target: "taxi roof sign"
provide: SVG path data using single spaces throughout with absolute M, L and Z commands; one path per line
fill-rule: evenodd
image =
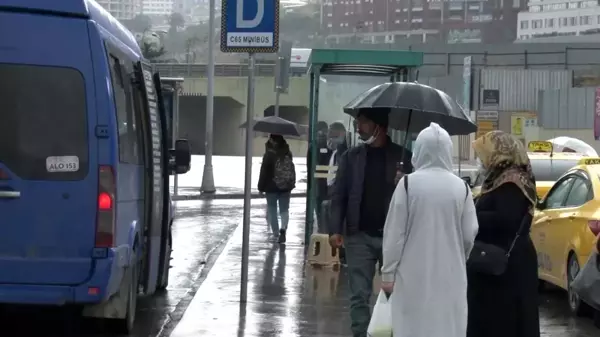
M 553 151 L 553 145 L 551 142 L 545 141 L 532 141 L 528 143 L 528 151 L 531 152 L 535 152 L 552 153 Z
M 600 158 L 582 158 L 578 163 L 578 165 L 600 165 Z

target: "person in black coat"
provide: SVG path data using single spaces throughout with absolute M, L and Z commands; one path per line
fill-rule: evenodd
M 476 241 L 499 246 L 508 251 L 513 241 L 516 243 L 510 255 L 506 272 L 499 276 L 486 275 L 468 267 L 468 322 L 467 337 L 540 337 L 538 302 L 538 291 L 537 254 L 529 234 L 533 212 L 537 201 L 535 181 L 529 159 L 522 143 L 511 135 L 500 131 L 493 131 L 474 141 L 473 147 L 484 168 L 487 172 L 479 195 L 476 201 L 476 207 L 479 229 Z M 523 220 L 526 224 L 515 242 L 515 238 Z
M 289 205 L 291 196 L 291 192 L 295 187 L 296 178 L 295 167 L 293 163 L 293 157 L 288 144 L 282 136 L 271 134 L 265 145 L 266 150 L 262 160 L 258 185 L 259 192 L 266 194 L 267 208 L 267 220 L 271 228 L 273 235 L 279 235 L 278 238 L 279 243 L 286 243 L 286 233 L 289 220 Z M 279 227 L 278 215 L 281 215 L 281 227 Z
M 316 166 L 320 165 L 327 166 L 333 150 L 328 147 L 328 124 L 322 120 L 317 123 L 317 132 L 316 147 L 317 151 L 316 158 Z M 327 182 L 325 178 L 316 178 L 316 182 L 314 186 L 316 190 L 316 199 L 315 210 L 319 232 L 323 233 L 327 233 L 323 225 L 325 221 L 322 210 L 322 205 L 328 194 Z M 309 146 L 307 152 L 307 170 L 310 170 L 312 161 L 311 150 L 312 146 Z M 307 175 L 308 184 L 310 184 L 313 178 L 312 174 Z

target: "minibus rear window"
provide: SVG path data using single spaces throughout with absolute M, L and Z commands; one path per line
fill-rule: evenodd
M 88 141 L 85 86 L 82 74 L 77 70 L 71 68 L 0 63 L 0 163 L 5 165 L 21 179 L 32 180 L 81 180 L 88 174 Z

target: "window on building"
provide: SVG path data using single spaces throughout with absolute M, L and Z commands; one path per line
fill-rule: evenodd
M 545 27 L 548 28 L 553 28 L 555 23 L 554 24 L 555 19 L 551 18 L 549 19 L 545 19 Z
M 569 26 L 576 26 L 577 24 L 577 17 L 569 17 Z
M 579 3 L 575 2 L 572 2 L 568 3 L 568 8 L 570 9 L 574 9 L 579 8 Z
M 528 29 L 529 27 L 529 21 L 521 21 L 520 24 L 520 28 L 523 29 Z
M 532 12 L 541 12 L 541 6 L 531 6 L 529 11 Z
M 590 16 L 581 16 L 580 19 L 580 25 L 591 25 L 592 23 L 592 17 Z
M 534 29 L 538 29 L 543 28 L 543 21 L 540 19 L 536 19 L 538 20 L 532 20 L 532 28 Z
M 559 27 L 566 27 L 567 25 L 567 19 L 566 17 L 562 17 L 560 18 L 559 19 Z

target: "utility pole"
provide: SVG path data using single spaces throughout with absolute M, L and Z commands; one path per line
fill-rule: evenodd
M 215 62 L 214 58 L 215 38 L 215 0 L 209 0 L 209 12 L 208 59 L 209 57 L 207 70 L 208 74 L 207 96 L 206 111 L 205 136 L 205 160 L 202 180 L 201 191 L 203 193 L 212 193 L 216 192 L 214 181 L 213 167 L 212 163 L 213 145 L 213 130 L 214 124 L 213 120 L 214 112 L 214 72 Z

